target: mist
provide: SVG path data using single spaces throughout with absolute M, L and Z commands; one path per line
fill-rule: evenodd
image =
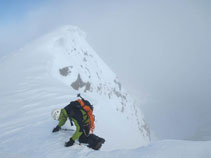
M 74 1 L 60 0 L 62 1 L 49 1 L 35 5 L 31 5 L 28 10 L 21 9 L 22 15 L 15 15 L 10 18 L 1 17 L 0 28 L 0 56 L 2 57 L 12 52 L 44 34 L 51 31 L 60 26 L 69 24 L 78 26 L 87 33 L 87 40 L 94 49 L 117 75 L 124 86 L 136 99 L 145 115 L 146 120 L 151 129 L 153 139 L 180 139 L 203 140 L 211 140 L 211 120 L 210 116 L 211 108 L 211 71 L 210 24 L 210 16 L 211 4 L 209 0 L 195 1 L 196 0 L 176 1 L 165 0 L 159 1 L 144 1 L 133 0 L 99 1 L 95 0 L 85 1 L 80 0 Z

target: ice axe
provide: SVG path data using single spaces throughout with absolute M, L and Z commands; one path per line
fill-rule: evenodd
M 84 100 L 83 96 L 82 98 L 79 92 L 77 95 L 77 97 L 79 97 Z

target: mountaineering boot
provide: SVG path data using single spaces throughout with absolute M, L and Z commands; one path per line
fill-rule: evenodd
M 90 134 L 88 139 L 88 143 L 89 145 L 87 146 L 95 150 L 99 150 L 104 142 L 105 142 L 105 139 L 99 137 L 93 134 Z
M 99 150 L 104 142 L 105 142 L 105 139 L 101 138 L 99 138 L 97 144 L 92 148 L 95 150 Z

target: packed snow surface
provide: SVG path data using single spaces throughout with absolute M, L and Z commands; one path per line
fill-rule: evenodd
M 150 142 L 150 132 L 143 115 L 133 99 L 127 92 L 121 84 L 117 77 L 88 44 L 85 39 L 86 35 L 79 28 L 70 26 L 65 26 L 40 38 L 24 47 L 11 55 L 0 60 L 0 109 L 1 113 L 0 118 L 0 157 L 11 158 L 15 158 L 19 157 L 24 158 L 50 158 L 87 157 L 93 158 L 106 157 L 141 157 L 148 158 L 155 157 L 170 158 L 189 157 L 193 158 L 197 157 L 207 158 L 211 157 L 210 150 L 211 142 L 163 141 L 148 145 Z M 74 131 L 66 131 L 62 130 L 56 133 L 52 133 L 52 129 L 58 124 L 50 116 L 52 108 L 63 108 L 71 101 L 76 99 L 76 94 L 79 92 L 94 105 L 94 112 L 96 120 L 96 125 L 95 134 L 107 139 L 100 151 L 94 151 L 88 148 L 84 145 L 79 145 L 77 141 L 74 146 L 68 148 L 64 147 L 64 143 L 72 136 Z M 63 128 L 70 129 L 74 129 L 68 121 Z

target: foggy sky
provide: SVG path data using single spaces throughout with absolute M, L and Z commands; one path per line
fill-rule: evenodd
M 211 5 L 210 1 L 206 0 L 199 1 L 195 0 L 176 1 L 164 0 L 160 1 L 130 0 L 103 1 L 91 0 L 87 1 L 77 0 L 67 1 L 46 0 L 45 2 L 36 4 L 11 8 L 17 11 L 12 14 L 6 11 L 1 13 L 0 32 L 0 55 L 3 56 L 8 54 L 43 34 L 65 24 L 69 24 L 78 26 L 87 33 L 87 39 L 90 44 L 115 73 L 117 74 L 120 80 L 133 96 L 138 100 L 153 134 L 160 139 L 185 139 L 204 140 L 206 134 L 206 140 L 211 140 L 211 119 L 210 115 L 211 111 L 211 53 L 210 15 Z M 27 2 L 22 0 L 22 4 Z

